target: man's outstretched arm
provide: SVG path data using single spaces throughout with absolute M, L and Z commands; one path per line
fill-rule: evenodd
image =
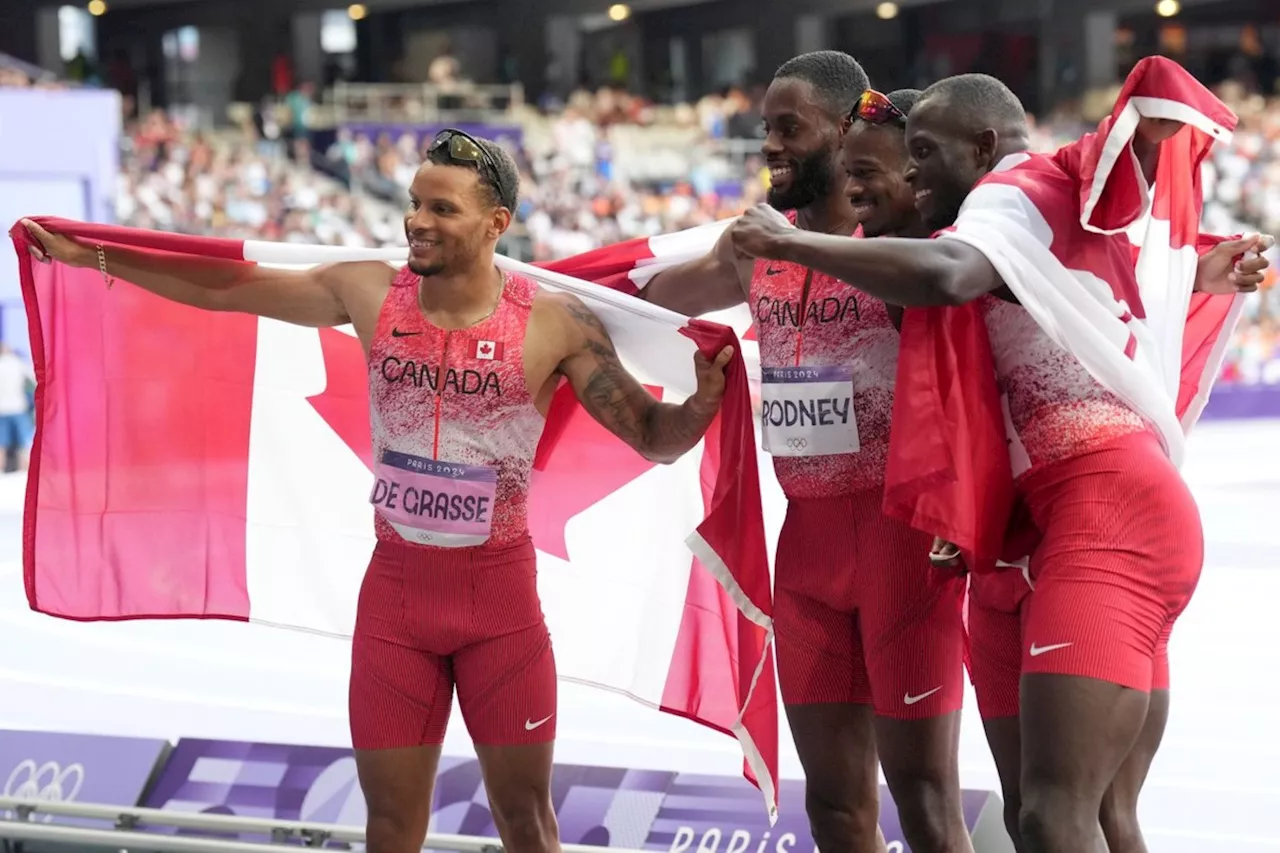
M 577 297 L 557 293 L 553 298 L 568 354 L 561 361 L 558 370 L 570 383 L 580 403 L 602 425 L 650 461 L 665 464 L 673 462 L 696 445 L 711 424 L 719 408 L 724 391 L 724 369 L 733 353 L 732 347 L 725 347 L 712 362 L 697 353 L 694 359 L 699 381 L 697 391 L 681 404 L 662 403 L 654 398 L 622 365 L 605 327 Z
M 703 257 L 671 267 L 657 274 L 640 292 L 639 296 L 648 302 L 691 317 L 696 317 L 742 304 L 746 298 L 754 261 L 736 256 L 727 229 L 709 253 Z
M 368 264 L 329 264 L 305 270 L 274 269 L 240 261 L 170 255 L 162 256 L 113 245 L 103 251 L 107 273 L 172 301 L 207 310 L 243 312 L 310 327 L 338 326 L 351 322 L 340 294 L 346 283 L 359 276 L 360 268 L 386 265 Z M 37 260 L 53 259 L 71 266 L 97 268 L 100 262 L 95 246 L 52 232 L 26 219 L 23 224 L 44 252 L 31 248 Z
M 958 241 L 897 238 L 856 239 L 797 230 L 769 208 L 757 207 L 744 214 L 728 231 L 739 253 L 798 264 L 828 274 L 888 303 L 908 307 L 963 304 L 1004 286 L 999 274 L 980 251 Z

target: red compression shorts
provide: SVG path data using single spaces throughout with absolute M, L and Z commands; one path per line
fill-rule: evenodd
M 379 541 L 361 587 L 353 645 L 349 708 L 353 744 L 356 749 L 379 749 L 442 744 L 456 684 L 462 716 L 475 743 L 483 745 L 519 745 L 554 741 L 557 691 L 554 657 L 536 588 L 536 556 L 530 539 L 505 548 L 435 548 Z
M 960 607 L 964 581 L 935 570 L 927 558 L 932 538 L 882 515 L 883 491 L 874 489 L 847 496 L 790 501 L 777 549 L 774 612 L 779 678 L 784 703 L 791 705 L 829 703 L 872 704 L 879 716 L 905 720 L 928 719 L 961 709 L 963 697 L 963 630 Z
M 1151 433 L 1138 433 L 1029 474 L 1019 485 L 1044 536 L 1030 561 L 1030 588 L 1019 569 L 972 579 L 968 618 L 972 675 L 982 716 L 986 719 L 1017 715 L 1020 673 L 1047 673 L 1091 677 L 1143 691 L 1169 689 L 1168 642 L 1174 623 L 1190 601 L 1202 570 L 1204 549 L 1200 515 L 1190 491 Z

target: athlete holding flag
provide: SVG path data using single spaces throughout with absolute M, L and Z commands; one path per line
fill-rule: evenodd
M 980 74 L 949 78 L 927 89 L 908 118 L 909 177 L 923 218 L 945 240 L 857 240 L 805 233 L 763 205 L 742 216 L 728 231 L 734 248 L 746 256 L 806 264 L 889 302 L 951 312 L 914 314 L 903 322 L 932 336 L 904 340 L 895 427 L 897 487 L 918 478 L 917 495 L 944 494 L 922 513 L 920 499 L 906 513 L 924 528 L 966 517 L 970 546 L 990 531 L 1002 537 L 1009 519 L 990 510 L 1015 483 L 1041 534 L 1028 563 L 1031 591 L 1022 613 L 1018 833 L 1025 853 L 1078 853 L 1105 845 L 1098 819 L 1105 795 L 1138 748 L 1154 753 L 1154 744 L 1139 745 L 1160 673 L 1160 650 L 1195 588 L 1204 555 L 1199 512 L 1176 467 L 1183 449 L 1183 413 L 1209 379 L 1185 376 L 1171 395 L 1155 328 L 1181 357 L 1184 332 L 1202 335 L 1208 352 L 1211 334 L 1230 333 L 1230 312 L 1219 313 L 1213 325 L 1197 326 L 1190 305 L 1209 310 L 1202 298 L 1233 295 L 1257 287 L 1252 273 L 1234 264 L 1240 245 L 1226 244 L 1194 261 L 1199 160 L 1235 120 L 1212 95 L 1174 63 L 1157 59 L 1138 64 L 1112 117 L 1097 134 L 1050 156 L 1029 156 L 1026 116 L 1016 97 L 999 80 Z M 1138 271 L 1155 267 L 1169 303 L 1144 310 Z M 1150 210 L 1138 261 L 1126 230 Z M 966 424 L 944 418 L 964 395 L 976 397 Z M 1215 370 L 1208 362 L 1178 363 L 1172 368 Z M 939 351 L 961 339 L 970 349 Z M 903 381 L 921 393 L 903 399 Z M 1256 236 L 1248 241 L 1255 251 L 1266 244 Z
M 885 516 L 881 511 L 899 336 L 885 302 L 857 294 L 835 278 L 800 264 L 742 260 L 726 235 L 708 256 L 659 272 L 639 293 L 645 300 L 693 316 L 748 304 L 761 343 L 763 440 L 789 504 L 775 559 L 774 620 L 781 692 L 806 781 L 806 806 L 815 840 L 822 850 L 880 850 L 877 758 L 882 766 L 908 843 L 916 853 L 962 853 L 971 849 L 961 810 L 957 749 L 963 690 L 963 628 L 959 612 L 964 580 L 937 578 L 928 560 L 930 537 Z M 901 169 L 902 131 L 913 94 L 904 90 L 891 98 L 869 91 L 866 74 L 853 57 L 831 50 L 798 56 L 779 67 L 763 103 L 764 152 L 772 177 L 768 203 L 800 229 L 818 234 L 897 233 L 915 218 L 909 188 L 893 174 Z
M 368 358 L 374 454 L 376 547 L 364 579 L 357 610 L 350 688 L 350 721 L 360 782 L 368 804 L 368 845 L 371 853 L 418 853 L 427 832 L 435 776 L 456 685 L 464 720 L 473 739 L 496 826 L 506 849 L 541 853 L 560 849 L 550 793 L 556 706 L 556 666 L 537 591 L 535 551 L 526 525 L 530 472 L 553 393 L 566 380 L 591 416 L 649 460 L 669 463 L 697 445 L 719 409 L 731 346 L 709 359 L 696 354 L 697 392 L 680 404 L 659 403 L 623 366 L 603 325 L 580 300 L 496 268 L 495 245 L 510 224 L 518 193 L 518 169 L 501 147 L 450 129 L 437 135 L 410 188 L 404 229 L 409 242 L 407 266 L 397 270 L 379 262 L 332 264 L 302 271 L 211 259 L 166 260 L 122 247 L 105 251 L 23 222 L 40 247 L 37 258 L 103 270 L 168 299 L 207 310 L 243 312 L 312 328 L 352 324 Z

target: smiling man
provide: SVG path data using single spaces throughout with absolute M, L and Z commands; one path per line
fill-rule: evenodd
M 806 780 L 806 805 L 815 839 L 822 850 L 879 850 L 877 758 L 882 763 L 907 840 L 917 853 L 956 853 L 970 849 L 960 809 L 954 748 L 963 693 L 961 583 L 931 583 L 930 538 L 886 517 L 881 511 L 899 336 L 884 301 L 856 293 L 835 278 L 799 264 L 743 260 L 726 235 L 708 256 L 663 271 L 640 292 L 646 300 L 694 316 L 748 303 L 761 346 L 763 442 L 789 504 L 775 559 L 774 616 L 781 692 Z M 905 154 L 902 132 L 912 93 L 895 93 L 896 100 L 868 91 L 868 79 L 857 61 L 844 53 L 821 51 L 796 57 L 779 67 L 763 105 L 771 207 L 806 232 L 849 236 L 858 226 L 885 234 L 916 222 L 910 190 L 899 177 Z
M 1169 350 L 1181 357 L 1190 306 L 1257 288 L 1262 264 L 1240 257 L 1271 245 L 1258 235 L 1220 244 L 1196 258 L 1198 168 L 1210 147 L 1235 121 L 1225 107 L 1177 64 L 1156 57 L 1136 66 L 1112 116 L 1093 134 L 1048 156 L 1028 154 L 1028 126 L 1022 105 L 1001 81 L 976 73 L 949 78 L 928 88 L 908 117 L 908 173 L 922 217 L 940 240 L 853 240 L 799 232 L 774 211 L 758 206 L 730 227 L 729 239 L 745 255 L 809 265 L 878 297 L 909 307 L 950 306 L 950 315 L 920 314 L 907 331 L 979 327 L 964 351 L 947 350 L 941 335 L 915 340 L 926 354 L 901 372 L 906 377 L 932 373 L 934 384 L 906 402 L 920 405 L 897 429 L 923 434 L 911 475 L 938 474 L 922 445 L 936 438 L 949 458 L 974 460 L 983 445 L 946 444 L 962 431 L 944 419 L 929 401 L 964 391 L 953 367 L 963 357 L 982 364 L 980 346 L 994 365 L 973 381 L 996 384 L 961 435 L 991 437 L 1013 470 L 964 484 L 969 505 L 954 502 L 918 523 L 937 527 L 967 513 L 1003 535 L 1009 518 L 987 508 L 1007 485 L 1029 508 L 1041 537 L 1030 554 L 1028 581 L 1034 588 L 1022 609 L 1017 651 L 1021 810 L 1017 830 L 1025 853 L 1071 853 L 1106 848 L 1098 819 L 1104 795 L 1134 754 L 1149 765 L 1155 747 L 1140 738 L 1151 711 L 1151 693 L 1168 675 L 1163 657 L 1171 629 L 1193 595 L 1204 556 L 1198 508 L 1177 469 L 1184 442 L 1184 415 L 1165 379 L 1186 366 L 1162 364 Z M 1159 325 L 1146 320 L 1138 274 L 1143 268 L 1157 271 L 1142 278 L 1166 304 Z M 981 704 L 988 676 L 978 667 L 974 673 Z M 1137 270 L 1131 229 L 1143 250 Z M 1223 319 L 1215 335 L 1231 331 Z
M 417 853 L 427 833 L 435 777 L 456 686 L 461 712 L 473 740 L 496 826 L 505 849 L 541 853 L 560 849 L 550 788 L 557 705 L 555 660 L 537 589 L 537 561 L 527 522 L 531 468 L 553 394 L 563 381 L 596 420 L 650 461 L 669 463 L 696 446 L 720 407 L 731 346 L 711 360 L 695 354 L 698 389 L 681 404 L 660 403 L 624 368 L 603 324 L 577 296 L 543 289 L 530 279 L 502 272 L 495 264 L 495 244 L 510 224 L 518 195 L 518 174 L 512 158 L 492 142 L 449 129 L 438 134 L 409 188 L 404 222 L 408 260 L 399 270 L 380 262 L 335 263 L 304 270 L 283 270 L 255 264 L 94 246 L 23 221 L 48 260 L 100 269 L 170 300 L 203 309 L 246 313 L 307 327 L 353 326 L 367 359 L 376 483 L 372 495 L 376 545 L 360 591 L 352 650 L 350 722 L 358 775 L 368 806 L 368 853 Z

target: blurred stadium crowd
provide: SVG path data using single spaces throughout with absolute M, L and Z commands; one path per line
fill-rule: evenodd
M 527 108 L 518 118 L 523 138 L 514 151 L 522 170 L 521 201 L 513 234 L 501 250 L 526 259 L 541 260 L 567 256 L 626 238 L 673 231 L 732 215 L 764 198 L 768 179 L 759 152 L 759 92 L 732 88 L 687 105 L 658 106 L 621 91 L 579 92 L 555 110 Z M 339 133 L 327 150 L 310 151 L 306 134 L 311 93 L 304 88 L 277 102 L 241 111 L 237 129 L 208 135 L 159 110 L 128 118 L 122 144 L 118 213 L 121 224 L 188 233 L 353 246 L 404 244 L 399 201 L 420 159 L 415 138 Z M 1280 235 L 1280 99 L 1265 99 L 1229 82 L 1218 93 L 1242 118 L 1233 146 L 1217 148 L 1204 173 L 1206 229 L 1222 234 L 1260 230 Z M 1242 326 L 1225 368 L 1224 381 L 1280 385 L 1280 313 L 1273 274 L 1262 292 L 1250 298 Z M 1049 151 L 1088 129 L 1081 119 L 1062 111 L 1035 126 L 1034 146 Z M 33 81 L 20 70 L 0 68 L 0 86 L 57 86 L 57 82 Z

